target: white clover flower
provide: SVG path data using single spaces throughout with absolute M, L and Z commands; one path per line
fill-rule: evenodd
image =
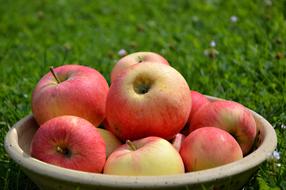
M 234 15 L 230 17 L 230 21 L 234 23 L 238 21 L 238 17 Z
M 215 41 L 211 41 L 210 44 L 211 47 L 215 47 L 216 46 L 216 42 Z
M 125 49 L 121 49 L 118 51 L 118 55 L 123 56 L 127 55 L 127 51 Z
M 280 151 L 279 153 L 276 149 L 272 154 L 273 158 L 277 160 L 281 159 L 280 158 Z

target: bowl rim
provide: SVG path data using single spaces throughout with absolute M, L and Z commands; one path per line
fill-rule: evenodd
M 256 120 L 260 120 L 263 125 L 262 130 L 265 130 L 265 135 L 263 140 L 258 148 L 240 160 L 221 166 L 209 169 L 199 171 L 189 172 L 183 174 L 156 176 L 122 176 L 93 173 L 74 170 L 64 168 L 43 162 L 32 157 L 24 152 L 20 147 L 18 143 L 18 138 L 17 129 L 21 128 L 22 124 L 33 118 L 32 113 L 26 116 L 13 125 L 6 135 L 4 145 L 7 153 L 13 160 L 23 168 L 38 174 L 59 180 L 68 182 L 72 181 L 73 183 L 80 184 L 93 185 L 109 187 L 134 187 L 132 188 L 141 187 L 162 187 L 181 186 L 200 183 L 206 183 L 212 181 L 219 180 L 223 178 L 229 178 L 230 174 L 235 175 L 245 171 L 256 167 L 270 157 L 277 145 L 277 139 L 275 131 L 269 122 L 257 113 L 249 109 L 252 113 Z M 223 99 L 210 96 L 206 96 L 210 101 L 223 100 Z

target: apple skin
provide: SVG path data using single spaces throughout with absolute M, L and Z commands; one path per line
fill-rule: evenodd
M 31 156 L 40 160 L 44 162 L 71 169 L 90 172 L 94 172 L 98 173 L 102 172 L 106 159 L 106 145 L 97 128 L 94 127 L 91 123 L 86 120 L 76 116 L 67 116 L 59 116 L 52 119 L 42 124 L 36 132 L 32 140 L 31 147 Z
M 200 170 L 207 169 L 223 165 L 243 158 L 242 150 L 237 142 L 229 133 L 224 130 L 214 127 L 204 127 L 196 130 L 191 133 L 187 136 L 183 142 L 181 147 L 180 154 L 184 162 L 185 166 L 187 172 Z
M 105 107 L 107 94 L 109 89 L 108 84 L 102 75 L 96 70 L 86 66 L 78 65 L 64 65 L 54 69 L 54 71 L 60 80 L 62 82 L 58 83 L 51 72 L 50 72 L 43 76 L 36 86 L 32 95 L 32 111 L 36 120 L 40 125 L 52 118 L 63 115 L 72 115 L 81 117 L 91 122 L 96 127 L 101 123 L 105 116 Z
M 185 138 L 185 135 L 181 133 L 179 133 L 175 135 L 174 139 L 171 140 L 173 141 L 171 141 L 174 148 L 179 152 L 181 148 L 181 146 Z
M 204 106 L 210 102 L 205 96 L 197 91 L 191 90 L 190 93 L 190 95 L 192 99 L 192 106 L 191 111 L 189 116 L 188 121 L 184 128 L 180 132 L 186 136 L 189 134 L 189 129 L 191 121 L 195 113 Z
M 116 78 L 116 80 L 111 84 L 106 103 L 106 118 L 108 122 L 108 129 L 123 141 L 128 140 L 126 139 L 133 140 L 150 136 L 156 136 L 164 138 L 168 140 L 172 139 L 184 126 L 188 119 L 191 108 L 191 97 L 189 94 L 189 88 L 187 83 L 181 74 L 173 68 L 164 64 L 152 62 L 145 62 L 134 65 L 127 69 L 125 73 Z
M 99 128 L 97 128 L 106 145 L 106 157 L 107 157 L 117 148 L 121 145 L 122 145 L 122 144 L 118 138 L 113 134 L 109 131 L 105 129 Z
M 192 102 L 192 106 L 188 121 L 190 123 L 195 113 L 196 112 L 202 107 L 210 102 L 209 101 L 203 94 L 202 94 L 197 91 L 191 90 L 191 94 Z
M 163 175 L 180 174 L 185 172 L 184 165 L 179 153 L 175 149 L 167 140 L 157 137 L 152 136 L 133 141 L 132 144 L 137 148 L 134 150 L 127 144 L 125 144 L 116 149 L 109 157 L 106 162 L 104 169 L 104 174 L 120 175 L 133 176 L 154 176 Z
M 152 52 L 136 52 L 131 54 L 130 54 L 123 57 L 119 60 L 113 68 L 111 74 L 111 82 L 121 73 L 125 70 L 132 65 L 142 62 L 155 62 L 162 63 L 168 65 L 169 65 L 168 61 L 162 56 L 160 54 Z
M 250 111 L 245 107 L 239 103 L 233 101 L 221 100 L 217 100 L 219 101 L 212 102 L 202 107 L 199 111 L 195 113 L 191 122 L 189 130 L 191 132 L 199 128 L 207 126 L 211 126 L 223 129 L 227 131 L 236 139 L 240 146 L 243 152 L 243 155 L 246 155 L 251 149 L 255 140 L 256 136 L 256 123 L 254 118 Z

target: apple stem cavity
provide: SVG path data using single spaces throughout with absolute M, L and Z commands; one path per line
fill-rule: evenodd
M 54 67 L 52 66 L 51 65 L 50 70 L 52 74 L 56 80 L 58 84 L 61 82 L 56 74 L 54 70 Z
M 138 149 L 137 148 L 133 142 L 129 140 L 126 140 L 126 144 L 130 147 L 130 149 L 134 151 Z
M 71 157 L 71 151 L 67 148 L 63 148 L 59 146 L 57 146 L 56 149 L 57 152 L 64 155 L 66 157 Z
M 139 87 L 135 88 L 135 91 L 139 94 L 144 94 L 148 92 L 150 88 L 150 86 L 145 84 L 140 85 Z
M 135 81 L 133 85 L 134 91 L 138 94 L 144 94 L 149 93 L 147 92 L 151 89 L 153 82 L 153 81 L 149 79 L 145 79 L 141 77 L 143 76 L 139 76 L 139 77 L 135 79 Z

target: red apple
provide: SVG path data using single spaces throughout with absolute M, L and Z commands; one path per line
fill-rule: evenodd
M 114 151 L 109 157 L 106 162 L 104 169 L 105 174 L 121 175 L 136 176 L 148 176 L 167 175 L 184 173 L 184 165 L 179 153 L 175 149 L 169 142 L 161 138 L 157 137 L 145 137 L 147 138 L 140 139 L 133 142 L 129 141 Z
M 201 108 L 205 105 L 209 103 L 209 100 L 202 94 L 196 91 L 192 90 L 191 89 L 190 93 L 192 100 L 192 106 L 191 111 L 189 116 L 188 121 L 186 125 L 181 131 L 182 134 L 187 135 L 189 134 L 189 130 L 190 124 L 194 114 Z
M 121 72 L 125 70 L 130 66 L 138 63 L 145 62 L 155 62 L 162 63 L 168 65 L 169 65 L 168 61 L 162 56 L 156 53 L 152 52 L 137 52 L 125 56 L 119 60 L 113 68 L 111 74 L 111 81 L 115 81 L 114 80 Z
M 176 134 L 174 138 L 173 138 L 171 142 L 172 142 L 173 147 L 179 152 L 181 148 L 181 146 L 185 138 L 185 135 L 181 133 L 177 133 L 179 134 Z
M 204 127 L 196 130 L 189 134 L 183 142 L 181 148 L 180 153 L 185 165 L 186 171 L 194 171 L 206 169 L 215 167 L 223 165 L 240 159 L 243 157 L 241 148 L 237 142 L 229 133 L 224 130 L 214 127 Z
M 97 71 L 89 67 L 78 65 L 66 65 L 55 68 L 53 71 L 55 75 L 51 72 L 47 73 L 38 83 L 33 92 L 32 97 L 32 111 L 35 118 L 39 124 L 43 124 L 44 122 L 57 116 L 66 115 L 72 115 L 81 117 L 91 122 L 96 127 L 101 123 L 105 116 L 105 107 L 108 90 L 108 84 L 102 75 Z
M 99 128 L 98 127 L 98 131 L 101 135 L 101 136 L 103 139 L 106 145 L 106 157 L 107 157 L 117 148 L 122 144 L 118 138 L 113 134 L 109 131 L 105 129 Z
M 84 171 L 93 172 L 101 172 L 104 166 L 106 158 L 106 146 L 103 139 L 97 129 L 91 123 L 86 120 L 79 117 L 73 116 L 60 116 L 52 119 L 44 123 L 40 127 L 36 132 L 32 140 L 31 147 L 31 156 L 32 156 L 42 161 L 59 166 L 66 168 Z
M 188 121 L 190 123 L 193 117 L 194 113 L 198 111 L 200 108 L 209 103 L 209 100 L 202 94 L 196 91 L 192 90 L 191 90 L 192 104 L 192 106 Z
M 246 155 L 251 149 L 253 145 L 256 135 L 256 123 L 253 116 L 249 110 L 239 103 L 232 101 L 220 100 L 208 104 L 204 106 L 194 115 L 190 125 L 190 131 L 194 131 L 196 129 L 207 126 L 211 126 L 223 129 L 229 132 L 239 143 L 244 155 Z
M 106 116 L 108 123 L 108 129 L 122 140 L 128 139 L 133 140 L 150 136 L 158 136 L 169 140 L 175 136 L 185 125 L 189 116 L 191 105 L 191 97 L 189 93 L 189 88 L 187 83 L 181 74 L 173 68 L 164 64 L 152 62 L 145 62 L 134 65 L 129 68 L 112 83 L 108 95 L 106 103 Z

